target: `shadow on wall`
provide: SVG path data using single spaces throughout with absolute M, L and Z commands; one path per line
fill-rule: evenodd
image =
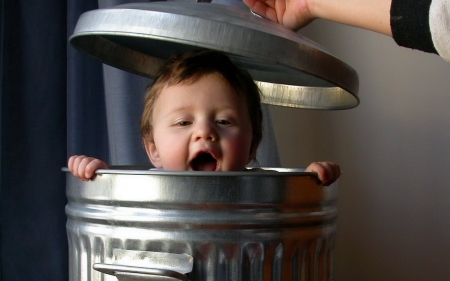
M 448 173 L 450 169 L 450 112 L 447 108 L 450 103 L 450 83 L 448 77 L 450 65 L 435 55 L 398 47 L 391 38 L 358 29 L 321 21 L 317 21 L 302 31 L 304 35 L 322 45 L 334 55 L 354 67 L 360 76 L 360 104 L 357 108 L 345 111 L 313 111 L 271 107 L 282 164 L 291 167 L 303 167 L 312 161 L 329 160 L 339 163 L 343 171 L 340 181 L 338 232 L 335 259 L 335 280 L 449 280 L 448 254 L 450 250 L 450 177 Z

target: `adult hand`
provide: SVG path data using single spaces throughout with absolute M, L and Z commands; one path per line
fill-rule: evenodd
M 293 30 L 297 30 L 311 22 L 314 18 L 311 13 L 309 9 L 308 4 L 306 0 L 243 0 L 246 5 L 254 12 L 266 19 L 279 23 Z
M 301 27 L 305 26 L 315 19 L 315 18 L 312 14 L 308 5 L 307 0 L 242 0 L 251 10 L 264 18 L 281 24 L 291 29 L 296 30 L 300 29 Z

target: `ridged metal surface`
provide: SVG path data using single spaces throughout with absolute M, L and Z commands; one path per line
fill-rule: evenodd
M 215 281 L 298 280 L 331 280 L 333 253 L 336 230 L 336 212 L 337 186 L 323 187 L 312 174 L 297 172 L 253 172 L 219 173 L 125 171 L 108 170 L 98 176 L 94 181 L 83 182 L 67 173 L 67 194 L 69 203 L 66 208 L 69 246 L 70 281 L 118 280 L 114 276 L 105 275 L 92 269 L 93 263 L 112 263 L 113 249 L 119 249 L 188 254 L 194 257 L 194 269 L 188 276 L 189 280 Z
M 196 49 L 211 49 L 225 52 L 241 67 L 247 69 L 259 85 L 263 94 L 263 102 L 273 104 L 294 107 L 318 109 L 346 109 L 356 107 L 359 103 L 358 94 L 359 82 L 357 73 L 350 66 L 328 53 L 319 45 L 280 25 L 253 15 L 248 11 L 224 5 L 209 3 L 164 2 L 126 4 L 107 9 L 89 11 L 80 16 L 70 42 L 76 49 L 89 54 L 109 65 L 144 76 L 154 77 L 163 63 L 170 55 Z

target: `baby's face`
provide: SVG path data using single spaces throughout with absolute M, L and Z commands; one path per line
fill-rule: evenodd
M 146 149 L 150 159 L 155 167 L 175 171 L 187 170 L 198 171 L 239 171 L 244 170 L 246 165 L 251 159 L 250 150 L 252 138 L 252 127 L 245 97 L 240 97 L 230 85 L 217 74 L 211 74 L 201 78 L 193 84 L 186 84 L 182 83 L 164 88 L 157 99 L 154 105 L 152 120 L 154 143 L 146 142 Z

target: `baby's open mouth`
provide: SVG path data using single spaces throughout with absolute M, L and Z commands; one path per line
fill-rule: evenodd
M 198 155 L 192 160 L 191 164 L 191 168 L 195 171 L 215 171 L 217 167 L 217 160 L 209 153 L 203 152 Z

